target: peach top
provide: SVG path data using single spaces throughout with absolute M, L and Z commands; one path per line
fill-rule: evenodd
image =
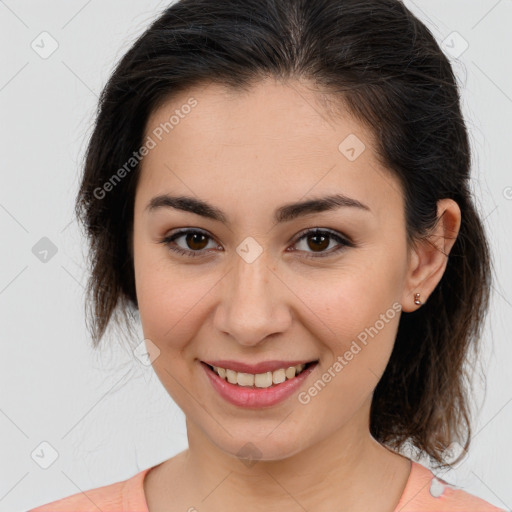
M 505 509 L 498 508 L 485 501 L 462 490 L 456 488 L 437 478 L 429 469 L 418 463 L 412 461 L 411 470 L 405 489 L 394 512 L 450 512 L 454 511 L 467 512 L 504 512 Z M 100 510 L 104 512 L 149 512 L 144 493 L 143 482 L 145 475 L 153 468 L 151 467 L 136 474 L 129 479 L 83 492 L 78 493 L 30 510 L 27 512 L 96 512 Z

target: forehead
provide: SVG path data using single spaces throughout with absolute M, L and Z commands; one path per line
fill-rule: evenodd
M 326 107 L 326 96 L 304 83 L 294 82 L 284 83 L 269 79 L 255 84 L 247 91 L 236 91 L 220 84 L 212 83 L 194 87 L 182 92 L 164 103 L 151 114 L 146 125 L 145 137 L 153 140 L 154 146 L 142 160 L 139 187 L 148 194 L 174 190 L 203 197 L 221 196 L 220 200 L 229 200 L 233 193 L 246 196 L 254 204 L 278 196 L 293 200 L 312 194 L 338 191 L 373 204 L 372 210 L 386 210 L 390 201 L 401 204 L 401 194 L 396 180 L 377 160 L 373 133 L 346 111 L 338 108 L 335 116 Z
M 325 131 L 331 130 L 335 142 L 343 133 L 357 133 L 367 144 L 374 145 L 373 133 L 353 118 L 342 106 L 342 96 L 336 102 L 332 94 L 320 91 L 308 82 L 290 81 L 283 82 L 272 78 L 268 78 L 252 84 L 248 90 L 234 89 L 224 84 L 208 83 L 192 87 L 173 96 L 154 110 L 147 123 L 146 136 L 161 128 L 163 137 L 172 133 L 173 137 L 190 135 L 183 126 L 193 124 L 193 129 L 199 137 L 205 137 L 226 144 L 247 146 L 256 144 L 262 140 L 302 141 L 306 139 L 319 143 L 325 136 Z M 337 108 L 335 116 L 327 105 Z M 325 144 L 333 143 L 330 138 Z

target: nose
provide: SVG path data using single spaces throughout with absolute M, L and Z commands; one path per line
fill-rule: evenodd
M 264 253 L 250 264 L 237 255 L 233 265 L 221 281 L 219 290 L 220 298 L 215 312 L 214 325 L 216 329 L 231 336 L 241 345 L 252 346 L 263 342 L 267 337 L 285 332 L 291 326 L 291 315 L 287 301 L 291 292 L 277 274 L 275 265 L 271 265 Z

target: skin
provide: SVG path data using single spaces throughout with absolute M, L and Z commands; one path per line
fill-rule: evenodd
M 212 388 L 199 361 L 223 358 L 244 361 L 318 359 L 319 363 L 300 390 L 308 389 L 350 346 L 353 340 L 398 302 L 404 312 L 415 311 L 414 294 L 419 291 L 424 302 L 441 279 L 460 224 L 460 210 L 455 202 L 445 198 L 438 203 L 439 222 L 428 241 L 407 247 L 403 197 L 398 181 L 377 162 L 372 133 L 343 110 L 331 116 L 322 95 L 306 82 L 265 80 L 253 85 L 249 92 L 233 92 L 216 83 L 191 88 L 162 105 L 147 121 L 147 136 L 193 96 L 199 103 L 144 158 L 135 198 L 133 248 L 137 296 L 144 335 L 161 351 L 152 364 L 162 384 L 186 416 L 189 448 L 150 470 L 143 485 L 150 512 L 192 509 L 224 512 L 301 510 L 316 511 L 394 511 L 410 473 L 410 461 L 378 444 L 369 434 L 369 413 L 373 391 L 388 362 L 397 331 L 400 313 L 390 319 L 357 355 L 305 406 L 295 395 L 273 407 L 257 410 L 230 405 Z M 315 213 L 281 224 L 273 224 L 273 211 L 284 204 L 335 193 L 342 193 L 369 206 L 370 212 L 350 207 Z M 191 195 L 209 202 L 225 212 L 231 225 L 175 209 L 161 208 L 151 213 L 145 209 L 151 198 L 162 193 Z M 181 248 L 203 252 L 194 258 L 174 253 L 159 241 L 179 228 L 197 228 L 209 235 L 201 244 L 188 243 L 185 235 L 173 242 Z M 352 240 L 357 246 L 344 248 L 332 237 L 322 249 L 312 236 L 297 240 L 303 231 L 317 227 L 333 231 Z M 337 148 L 348 134 L 355 134 L 367 147 L 359 157 L 350 162 Z M 235 250 L 246 237 L 253 237 L 262 248 L 261 256 L 249 264 Z M 259 451 L 258 460 L 250 466 L 236 455 L 250 441 Z

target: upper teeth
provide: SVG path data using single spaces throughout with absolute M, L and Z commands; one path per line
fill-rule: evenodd
M 244 373 L 213 366 L 215 372 L 224 380 L 227 376 L 227 381 L 232 384 L 237 384 L 241 386 L 248 387 L 255 386 L 261 388 L 266 388 L 272 386 L 272 384 L 278 384 L 283 382 L 288 379 L 292 379 L 305 369 L 305 364 L 300 364 L 295 366 L 291 366 L 285 369 L 284 368 L 263 373 L 256 374 Z

